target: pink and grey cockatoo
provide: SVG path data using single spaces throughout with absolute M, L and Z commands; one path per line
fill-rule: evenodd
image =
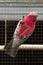
M 25 18 L 19 21 L 15 30 L 13 36 L 12 40 L 7 44 L 6 43 L 5 49 L 6 53 L 10 55 L 11 57 L 15 57 L 18 51 L 19 46 L 26 40 L 28 39 L 30 35 L 34 32 L 37 20 L 37 18 L 38 14 L 35 12 L 30 12 Z

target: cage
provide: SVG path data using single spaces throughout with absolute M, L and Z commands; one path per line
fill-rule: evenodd
M 21 0 L 4 0 L 6 1 L 0 0 L 0 53 L 1 57 L 0 56 L 1 62 L 0 63 L 6 63 L 4 64 L 8 63 L 6 64 L 11 63 L 16 63 L 14 64 L 18 63 L 16 64 L 20 63 L 23 64 L 21 63 L 25 63 L 26 60 L 26 64 L 29 63 L 30 61 L 30 57 L 33 61 L 31 62 L 34 63 L 34 60 L 33 57 L 37 58 L 36 57 L 35 53 L 36 55 L 37 53 L 38 60 L 34 59 L 37 60 L 35 62 L 39 61 L 37 62 L 40 62 L 38 63 L 43 62 L 43 60 L 40 58 L 38 57 L 42 57 L 43 53 L 42 54 L 43 50 L 43 1 L 41 0 L 42 1 L 36 0 L 31 0 L 33 1 L 29 0 L 23 0 L 25 1 Z M 31 34 L 30 38 L 25 41 L 19 48 L 19 52 L 16 58 L 17 59 L 13 59 L 8 56 L 6 56 L 8 55 L 3 52 L 5 52 L 4 47 L 6 43 L 10 42 L 10 41 L 12 37 L 17 24 L 19 20 L 23 18 L 23 15 L 25 17 L 30 11 L 34 11 L 37 12 L 39 16 L 38 15 L 38 20 L 36 21 L 38 21 L 36 25 L 36 28 L 32 35 Z M 21 52 L 23 52 L 24 55 L 23 56 Z M 23 59 L 20 58 L 21 56 L 22 58 Z M 25 60 L 23 58 L 24 56 Z M 32 56 L 30 55 L 33 54 Z M 1 58 L 3 58 L 4 56 L 4 59 Z M 28 60 L 27 57 L 29 58 Z M 25 51 L 26 49 L 26 53 Z M 18 59 L 19 57 L 19 61 Z M 29 60 L 29 62 L 27 61 Z M 36 50 L 38 51 L 35 51 Z

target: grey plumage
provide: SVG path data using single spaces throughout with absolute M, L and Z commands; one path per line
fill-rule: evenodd
M 19 30 L 20 22 L 19 22 L 14 32 L 13 37 L 11 41 L 5 45 L 5 52 L 12 57 L 15 57 L 17 53 L 18 49 L 18 48 L 21 44 L 21 40 L 18 38 L 17 34 Z

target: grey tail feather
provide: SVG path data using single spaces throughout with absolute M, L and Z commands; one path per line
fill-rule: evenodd
M 8 44 L 7 42 L 4 48 L 5 49 L 10 49 L 12 45 L 13 41 L 13 37 Z
M 18 47 L 16 48 L 12 48 L 13 38 L 12 39 L 9 43 L 5 45 L 5 51 L 9 56 L 14 57 L 15 57 L 18 51 Z
M 12 57 L 16 57 L 18 50 L 18 48 L 12 48 L 9 50 L 6 49 L 6 53 L 10 56 Z

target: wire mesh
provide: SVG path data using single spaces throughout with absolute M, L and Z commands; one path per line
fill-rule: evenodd
M 15 65 L 17 64 L 17 65 L 19 65 L 19 64 L 22 65 L 23 64 L 23 65 L 26 64 L 26 65 L 30 65 L 31 64 L 34 65 L 35 64 L 35 65 L 38 64 L 38 65 L 40 64 L 40 65 L 43 65 L 43 50 L 19 50 L 17 56 L 15 58 L 12 58 L 6 54 L 5 51 L 0 51 L 0 64 L 4 65 L 4 64 L 6 65 L 9 64 L 9 65 L 14 65 L 15 64 Z M 4 9 L 2 9 L 2 11 L 1 12 L 3 12 L 3 14 L 2 14 L 4 19 L 4 15 L 3 14 L 5 14 L 5 15 L 8 14 L 9 16 L 8 16 L 8 19 L 9 17 L 14 18 L 15 17 L 15 18 L 20 18 L 21 17 L 22 18 L 22 16 L 21 15 L 27 15 L 28 11 L 30 12 L 30 11 L 36 11 L 36 12 L 38 11 L 39 15 L 41 15 L 39 18 L 39 19 L 43 19 L 43 3 L 41 2 L 42 4 L 39 3 L 39 0 L 37 0 L 38 2 L 37 3 L 35 2 L 34 4 L 33 1 L 30 3 L 29 1 L 29 8 L 28 8 L 28 4 L 27 4 L 28 2 L 25 2 L 25 4 L 20 2 L 19 5 L 17 5 L 16 6 L 13 4 L 14 5 L 9 7 L 9 5 L 6 5 L 4 2 L 5 6 L 4 5 L 1 5 L 2 3 L 0 5 L 2 6 L 2 8 L 4 8 Z M 39 21 L 37 22 L 35 31 L 33 33 L 23 44 L 43 44 L 43 21 Z M 17 25 L 18 21 L 12 21 L 10 20 L 10 21 L 7 21 L 7 38 L 6 38 L 7 40 L 6 41 L 7 43 L 10 42 L 11 39 L 12 39 L 12 36 L 13 36 L 14 30 L 15 30 L 16 26 Z M 5 36 L 6 36 L 5 34 L 5 21 L 0 21 L 0 45 L 2 45 L 3 44 L 4 45 L 5 44 Z M 7 9 L 6 6 L 10 8 L 8 10 L 9 12 L 7 12 Z M 10 10 L 11 10 L 11 12 L 10 15 L 9 15 Z M 4 11 L 4 9 L 6 10 L 6 12 L 3 12 Z M 20 4 L 24 4 L 20 6 Z M 13 13 L 13 17 L 11 17 Z M 16 13 L 16 10 L 18 13 Z M 32 5 L 31 3 L 33 3 Z M 24 8 L 22 8 L 24 6 Z M 11 7 L 13 8 L 11 9 Z M 20 10 L 19 8 L 21 8 Z M 15 6 L 15 9 L 14 9 Z M 1 19 L 2 17 L 0 18 Z M 36 5 L 34 6 L 34 5 Z M 0 9 L 1 10 L 1 8 Z M 15 10 L 13 11 L 13 10 Z M 24 10 L 22 11 L 22 10 Z M 15 16 L 15 15 L 17 15 Z M 27 1 L 27 0 L 26 0 Z M 39 5 L 40 5 L 40 6 Z M 4 8 L 5 7 L 5 8 Z M 17 7 L 18 7 L 18 8 Z M 33 8 L 34 7 L 34 8 Z M 16 8 L 17 8 L 17 9 Z M 18 10 L 17 9 L 18 9 Z M 21 13 L 20 13 L 21 12 Z M 23 12 L 23 13 L 22 13 Z M 1 13 L 0 13 L 1 14 Z M 40 17 L 41 17 L 41 18 Z
M 42 64 L 43 62 L 43 51 L 41 50 L 42 51 L 38 50 L 19 50 L 17 56 L 14 58 L 12 58 L 5 53 L 5 51 L 0 51 L 0 64 L 13 64 L 11 65 L 15 64 L 20 65 L 18 64 L 22 65 L 20 64 L 27 64 L 25 65 L 30 64 L 32 64 L 30 63 L 34 64 L 38 63 L 36 64 Z M 29 38 L 22 44 L 43 44 L 43 21 L 38 21 L 36 25 L 36 28 L 34 32 L 30 37 L 31 38 Z M 6 25 L 7 23 L 7 43 L 11 41 L 9 40 L 11 40 L 15 29 L 17 25 L 18 21 L 7 21 Z M 0 21 L 0 33 L 1 31 L 0 36 L 0 43 L 2 46 L 2 43 L 5 44 L 5 21 Z M 3 42 L 3 40 L 4 40 L 4 41 Z M 1 41 L 2 41 L 2 42 L 1 43 Z

